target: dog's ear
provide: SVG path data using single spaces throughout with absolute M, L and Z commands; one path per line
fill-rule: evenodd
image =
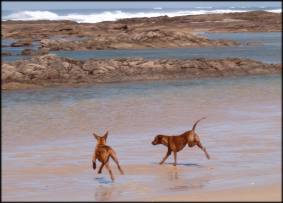
M 162 135 L 158 135 L 158 137 L 157 135 L 158 143 L 167 145 L 168 143 L 168 138 L 166 136 Z
M 163 137 L 162 135 L 157 135 L 157 137 L 156 137 L 159 142 L 161 142 L 161 141 Z
M 99 137 L 97 134 L 93 133 L 94 136 L 97 140 Z
M 104 135 L 105 141 L 107 139 L 108 133 L 108 129 Z
M 162 137 L 160 135 L 156 135 L 154 139 L 154 142 L 161 143 L 161 141 Z

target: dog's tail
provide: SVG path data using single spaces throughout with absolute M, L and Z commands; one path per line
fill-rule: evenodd
M 200 121 L 206 118 L 207 117 L 204 117 L 196 121 L 194 125 L 193 126 L 192 130 L 194 133 L 195 129 L 195 128 L 199 121 Z

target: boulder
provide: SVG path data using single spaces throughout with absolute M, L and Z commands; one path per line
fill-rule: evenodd
M 56 46 L 54 47 L 58 46 L 59 41 L 58 40 L 48 39 L 43 39 L 40 41 L 41 47 L 47 47 L 48 48 L 53 47 Z M 64 40 L 61 41 L 66 42 Z
M 48 54 L 49 50 L 48 48 L 43 48 L 45 47 L 38 49 L 35 53 L 34 51 L 34 55 L 43 55 Z
M 46 68 L 45 66 L 39 64 L 29 63 L 21 67 L 19 67 L 19 72 L 23 73 L 24 75 L 35 76 L 42 74 Z
M 83 64 L 82 69 L 85 71 L 91 72 L 95 69 L 96 69 L 98 64 L 97 64 L 95 60 L 88 60 Z
M 125 24 L 115 24 L 109 27 L 110 29 L 121 30 L 128 30 L 128 26 Z
M 14 66 L 7 64 L 3 64 L 2 67 L 2 71 L 1 80 L 4 81 L 10 79 L 12 75 L 16 72 L 16 68 Z
M 31 49 L 25 49 L 21 51 L 21 55 L 29 55 L 29 56 L 33 54 L 33 50 Z
M 257 41 L 252 41 L 250 42 L 246 42 L 246 45 L 249 46 L 258 46 L 263 45 L 263 42 Z
M 11 80 L 21 82 L 19 81 L 24 81 L 24 75 L 23 74 L 19 72 L 16 72 L 12 75 Z
M 155 64 L 154 61 L 147 61 L 144 63 L 140 64 L 141 67 L 147 69 L 149 69 L 153 68 Z
M 12 53 L 8 51 L 2 51 L 1 54 L 3 56 L 12 56 Z
M 85 78 L 87 74 L 88 73 L 84 71 L 78 66 L 73 66 L 69 73 L 71 79 L 76 79 L 81 80 Z
M 32 43 L 32 39 L 28 38 L 29 39 L 22 39 L 18 40 L 15 42 L 11 43 L 11 47 L 15 47 L 30 46 Z
M 56 69 L 52 68 L 48 68 L 45 74 L 44 73 L 44 77 L 48 80 L 56 79 L 60 78 L 60 74 L 59 73 Z

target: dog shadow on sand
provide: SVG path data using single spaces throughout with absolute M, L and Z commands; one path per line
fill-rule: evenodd
M 106 177 L 102 176 L 101 177 L 97 177 L 93 178 L 97 181 L 98 181 L 99 184 L 110 184 L 114 182 L 110 180 L 109 177 Z
M 202 165 L 194 163 L 178 163 L 175 165 L 180 166 L 195 167 L 204 167 Z M 166 165 L 166 166 L 171 165 L 173 166 L 173 161 L 172 163 L 168 162 L 169 163 L 164 163 L 161 165 L 158 163 L 160 162 L 151 162 L 155 165 L 159 165 L 159 166 Z

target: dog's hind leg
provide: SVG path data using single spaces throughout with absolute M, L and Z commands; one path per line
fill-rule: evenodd
M 163 164 L 167 158 L 171 155 L 171 151 L 168 147 L 168 150 L 165 156 L 160 163 L 161 164 Z
M 199 141 L 196 143 L 199 148 L 204 152 L 208 160 L 209 158 L 210 160 L 210 157 L 207 151 L 206 152 L 206 148 L 202 146 L 201 142 Z
M 124 173 L 120 165 L 119 164 L 117 157 L 114 151 L 112 151 L 110 155 L 114 162 L 116 163 L 119 170 L 122 175 L 124 174 Z
M 105 164 L 109 161 L 110 155 L 107 155 L 109 156 L 105 159 L 107 160 L 102 161 L 102 163 L 99 169 L 98 173 L 100 174 L 101 173 L 103 168 Z
M 109 163 L 106 163 L 105 165 L 108 170 L 112 181 L 114 181 L 114 177 L 109 165 Z
M 172 165 L 176 166 L 177 164 L 177 152 L 176 151 L 172 152 L 174 153 L 174 164 Z

